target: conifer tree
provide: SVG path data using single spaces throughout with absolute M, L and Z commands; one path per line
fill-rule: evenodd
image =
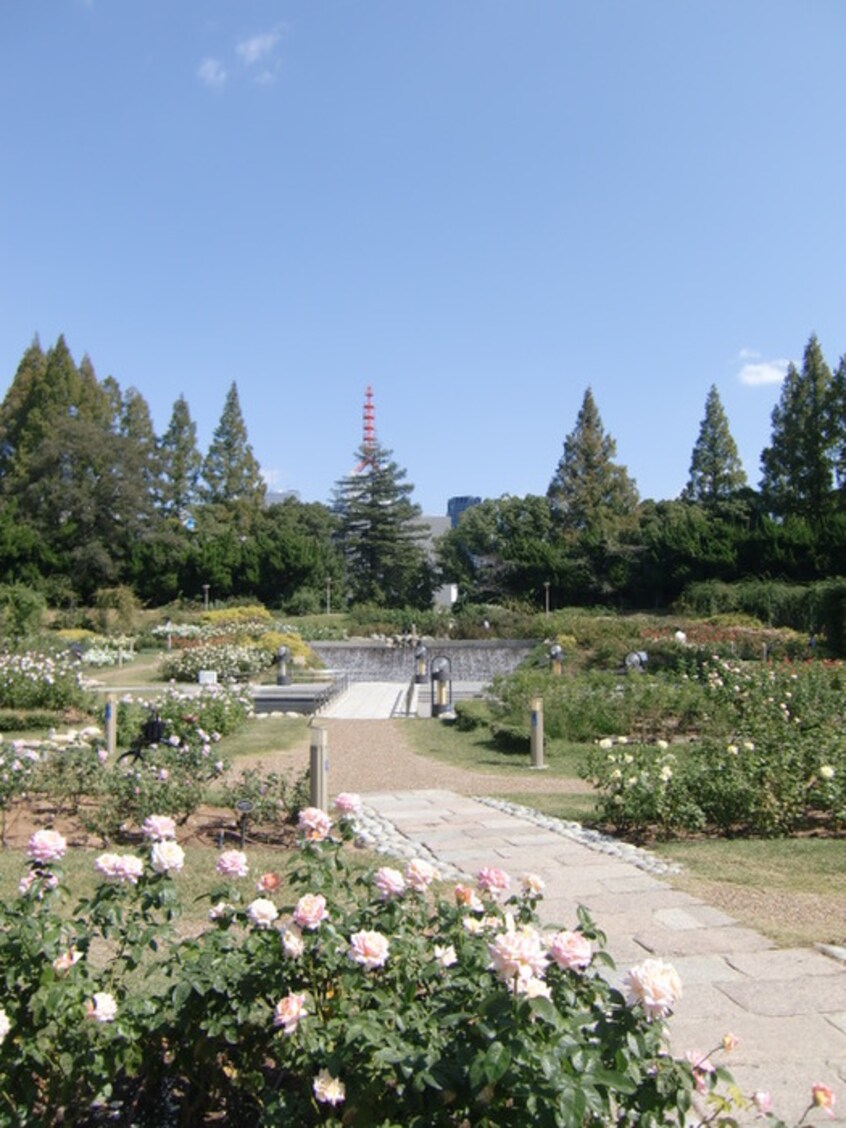
M 688 482 L 682 494 L 683 500 L 696 502 L 710 508 L 719 502 L 728 499 L 738 490 L 746 485 L 747 480 L 716 386 L 712 385 L 706 400 L 704 416 L 696 443 L 693 449 Z
M 203 461 L 197 446 L 197 430 L 184 395 L 180 395 L 174 403 L 170 420 L 160 444 L 161 473 L 160 502 L 163 512 L 183 523 L 190 518 L 191 511 L 197 501 L 199 480 Z
M 267 490 L 260 472 L 260 468 L 248 439 L 247 431 L 240 405 L 237 386 L 234 381 L 229 388 L 222 413 L 203 464 L 202 474 L 204 482 L 203 499 L 214 505 L 238 505 L 253 509 L 260 508 Z
M 615 463 L 616 443 L 605 431 L 591 389 L 587 388 L 575 427 L 565 440 L 563 453 L 547 491 L 558 524 L 564 532 L 606 536 L 616 531 L 624 520 L 634 514 L 638 501 L 636 485 L 624 467 Z
M 419 523 L 420 507 L 411 501 L 414 486 L 404 481 L 406 474 L 391 457 L 392 452 L 373 442 L 361 446 L 357 452 L 359 469 L 337 482 L 334 498 L 334 510 L 338 518 L 337 540 L 345 559 L 349 592 L 353 602 L 370 602 L 389 607 L 430 606 L 434 585 L 433 574 L 421 542 L 425 527 Z
M 806 347 L 801 372 L 790 363 L 782 388 L 780 399 L 772 413 L 771 443 L 762 453 L 761 494 L 770 512 L 777 517 L 793 515 L 819 521 L 830 507 L 833 470 L 831 447 L 831 412 L 833 380 L 816 337 L 812 335 Z

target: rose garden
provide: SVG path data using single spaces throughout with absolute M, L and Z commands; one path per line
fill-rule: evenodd
M 238 764 L 239 750 L 265 722 L 253 718 L 245 681 L 268 676 L 281 638 L 305 665 L 313 660 L 304 637 L 256 608 L 193 616 L 121 641 L 84 633 L 72 641 L 56 630 L 4 654 L 0 663 L 0 710 L 6 735 L 0 748 L 4 902 L 0 912 L 0 1124 L 156 1125 L 263 1124 L 436 1125 L 613 1125 L 782 1123 L 766 1092 L 742 1093 L 731 1080 L 732 1031 L 718 1044 L 677 1057 L 668 1050 L 665 1023 L 684 987 L 670 962 L 649 958 L 611 977 L 600 921 L 587 915 L 542 928 L 537 915 L 544 883 L 533 873 L 507 874 L 492 863 L 466 881 L 449 880 L 424 859 L 386 860 L 357 845 L 358 796 L 342 792 L 327 813 L 309 805 L 307 781 Z M 457 739 L 482 733 L 508 757 L 526 746 L 528 701 L 541 694 L 552 752 L 565 746 L 592 787 L 593 823 L 633 840 L 813 836 L 839 849 L 846 823 L 846 672 L 795 634 L 704 623 L 585 616 L 541 623 L 546 636 L 520 671 L 496 680 L 484 700 L 462 703 L 452 726 Z M 156 645 L 161 691 L 125 694 L 118 703 L 118 756 L 107 753 L 94 683 L 119 665 L 123 677 Z M 818 1123 L 835 1109 L 832 1079 L 809 1077 L 803 1123 Z M 160 738 L 136 758 L 124 756 L 152 707 L 161 722 Z M 544 660 L 552 637 L 568 655 L 558 677 Z M 219 686 L 187 691 L 200 669 L 215 669 Z M 625 654 L 649 651 L 644 670 L 625 674 Z M 237 822 L 242 801 L 249 802 L 249 828 Z

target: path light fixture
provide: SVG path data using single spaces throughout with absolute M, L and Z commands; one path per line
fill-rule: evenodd
M 288 660 L 290 653 L 288 646 L 280 646 L 277 651 L 277 660 L 278 664 L 276 680 L 276 684 L 280 686 L 291 684 L 291 678 L 288 672 Z
M 451 710 L 452 706 L 452 691 L 451 662 L 448 657 L 441 655 L 432 660 L 431 667 L 431 679 L 432 717 L 438 717 Z
M 642 650 L 640 651 L 633 651 L 626 655 L 625 661 L 625 665 L 627 672 L 632 673 L 642 672 L 648 661 L 648 653 Z
M 427 648 L 421 643 L 416 646 L 414 653 L 415 663 L 415 673 L 414 680 L 415 684 L 424 684 L 427 679 L 427 664 L 426 662 Z
M 549 648 L 549 655 L 551 670 L 554 675 L 560 676 L 562 672 L 562 664 L 564 653 L 563 649 L 559 644 L 555 643 Z

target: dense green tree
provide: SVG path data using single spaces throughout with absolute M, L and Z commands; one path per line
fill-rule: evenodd
M 159 450 L 161 476 L 160 489 L 160 502 L 163 513 L 181 523 L 190 521 L 192 511 L 198 501 L 198 487 L 203 461 L 197 446 L 197 430 L 186 399 L 181 395 L 174 403 L 168 427 L 161 439 Z
M 831 391 L 829 399 L 829 413 L 828 427 L 832 464 L 838 496 L 840 510 L 846 508 L 846 356 L 842 356 L 832 378 Z
M 386 607 L 429 606 L 434 588 L 434 576 L 422 543 L 425 528 L 419 523 L 420 507 L 411 501 L 414 486 L 404 481 L 406 474 L 391 457 L 392 452 L 375 443 L 361 446 L 357 453 L 360 470 L 345 477 L 336 484 L 333 507 L 338 519 L 337 540 L 344 557 L 349 595 L 353 603 L 373 602 Z
M 266 489 L 259 466 L 248 439 L 247 431 L 240 405 L 237 386 L 234 381 L 228 391 L 223 410 L 204 461 L 202 471 L 203 483 L 202 496 L 204 501 L 215 505 L 255 511 L 263 505 Z
M 615 536 L 622 525 L 632 521 L 638 501 L 637 488 L 625 468 L 615 462 L 616 444 L 612 437 L 606 434 L 591 389 L 587 388 L 575 427 L 565 440 L 563 454 L 547 491 L 558 526 L 566 533 Z
M 705 413 L 696 443 L 693 449 L 688 482 L 682 494 L 684 500 L 696 502 L 710 509 L 729 498 L 746 485 L 746 476 L 716 386 L 712 385 L 706 400 Z
M 812 335 L 806 347 L 801 371 L 790 363 L 783 385 L 780 398 L 772 413 L 771 443 L 761 454 L 762 477 L 761 490 L 768 511 L 776 517 L 799 516 L 818 523 L 830 509 L 833 472 L 831 449 L 831 410 L 833 379 L 816 337 Z
M 481 602 L 492 602 L 502 598 L 518 597 L 537 603 L 545 593 L 545 583 L 557 588 L 562 562 L 560 548 L 554 543 L 552 513 L 547 498 L 529 495 L 525 497 L 507 495 L 498 499 L 487 499 L 463 512 L 456 526 L 438 539 L 437 556 L 439 571 L 443 581 L 457 583 L 462 597 Z

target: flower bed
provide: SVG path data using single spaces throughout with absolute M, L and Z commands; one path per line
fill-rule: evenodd
M 678 1060 L 666 1053 L 664 1023 L 682 988 L 673 967 L 657 959 L 632 967 L 617 990 L 600 973 L 610 965 L 601 934 L 584 912 L 572 928 L 541 930 L 535 913 L 544 883 L 527 873 L 512 893 L 512 879 L 496 867 L 483 868 L 474 884 L 440 885 L 432 865 L 413 859 L 403 871 L 383 865 L 362 878 L 346 862 L 357 799 L 341 795 L 338 827 L 321 811 L 306 808 L 300 816 L 301 846 L 291 865 L 291 878 L 301 891 L 289 904 L 279 899 L 280 875 L 252 872 L 248 853 L 234 849 L 220 853 L 209 893 L 209 926 L 185 941 L 174 938 L 175 889 L 185 862 L 172 820 L 156 815 L 145 820 L 143 851 L 101 854 L 92 862 L 101 882 L 91 900 L 61 915 L 63 838 L 51 829 L 33 834 L 19 899 L 0 908 L 0 961 L 6 986 L 0 1011 L 0 1088 L 15 1098 L 14 1110 L 0 1103 L 0 1124 L 86 1123 L 202 1124 L 222 1116 L 246 1126 L 278 1124 L 548 1126 L 652 1125 L 693 1122 L 729 1125 L 737 1104 L 769 1116 L 767 1094 L 718 1096 L 730 1077 L 698 1051 Z M 817 1085 L 811 1108 L 833 1104 L 831 1089 Z

